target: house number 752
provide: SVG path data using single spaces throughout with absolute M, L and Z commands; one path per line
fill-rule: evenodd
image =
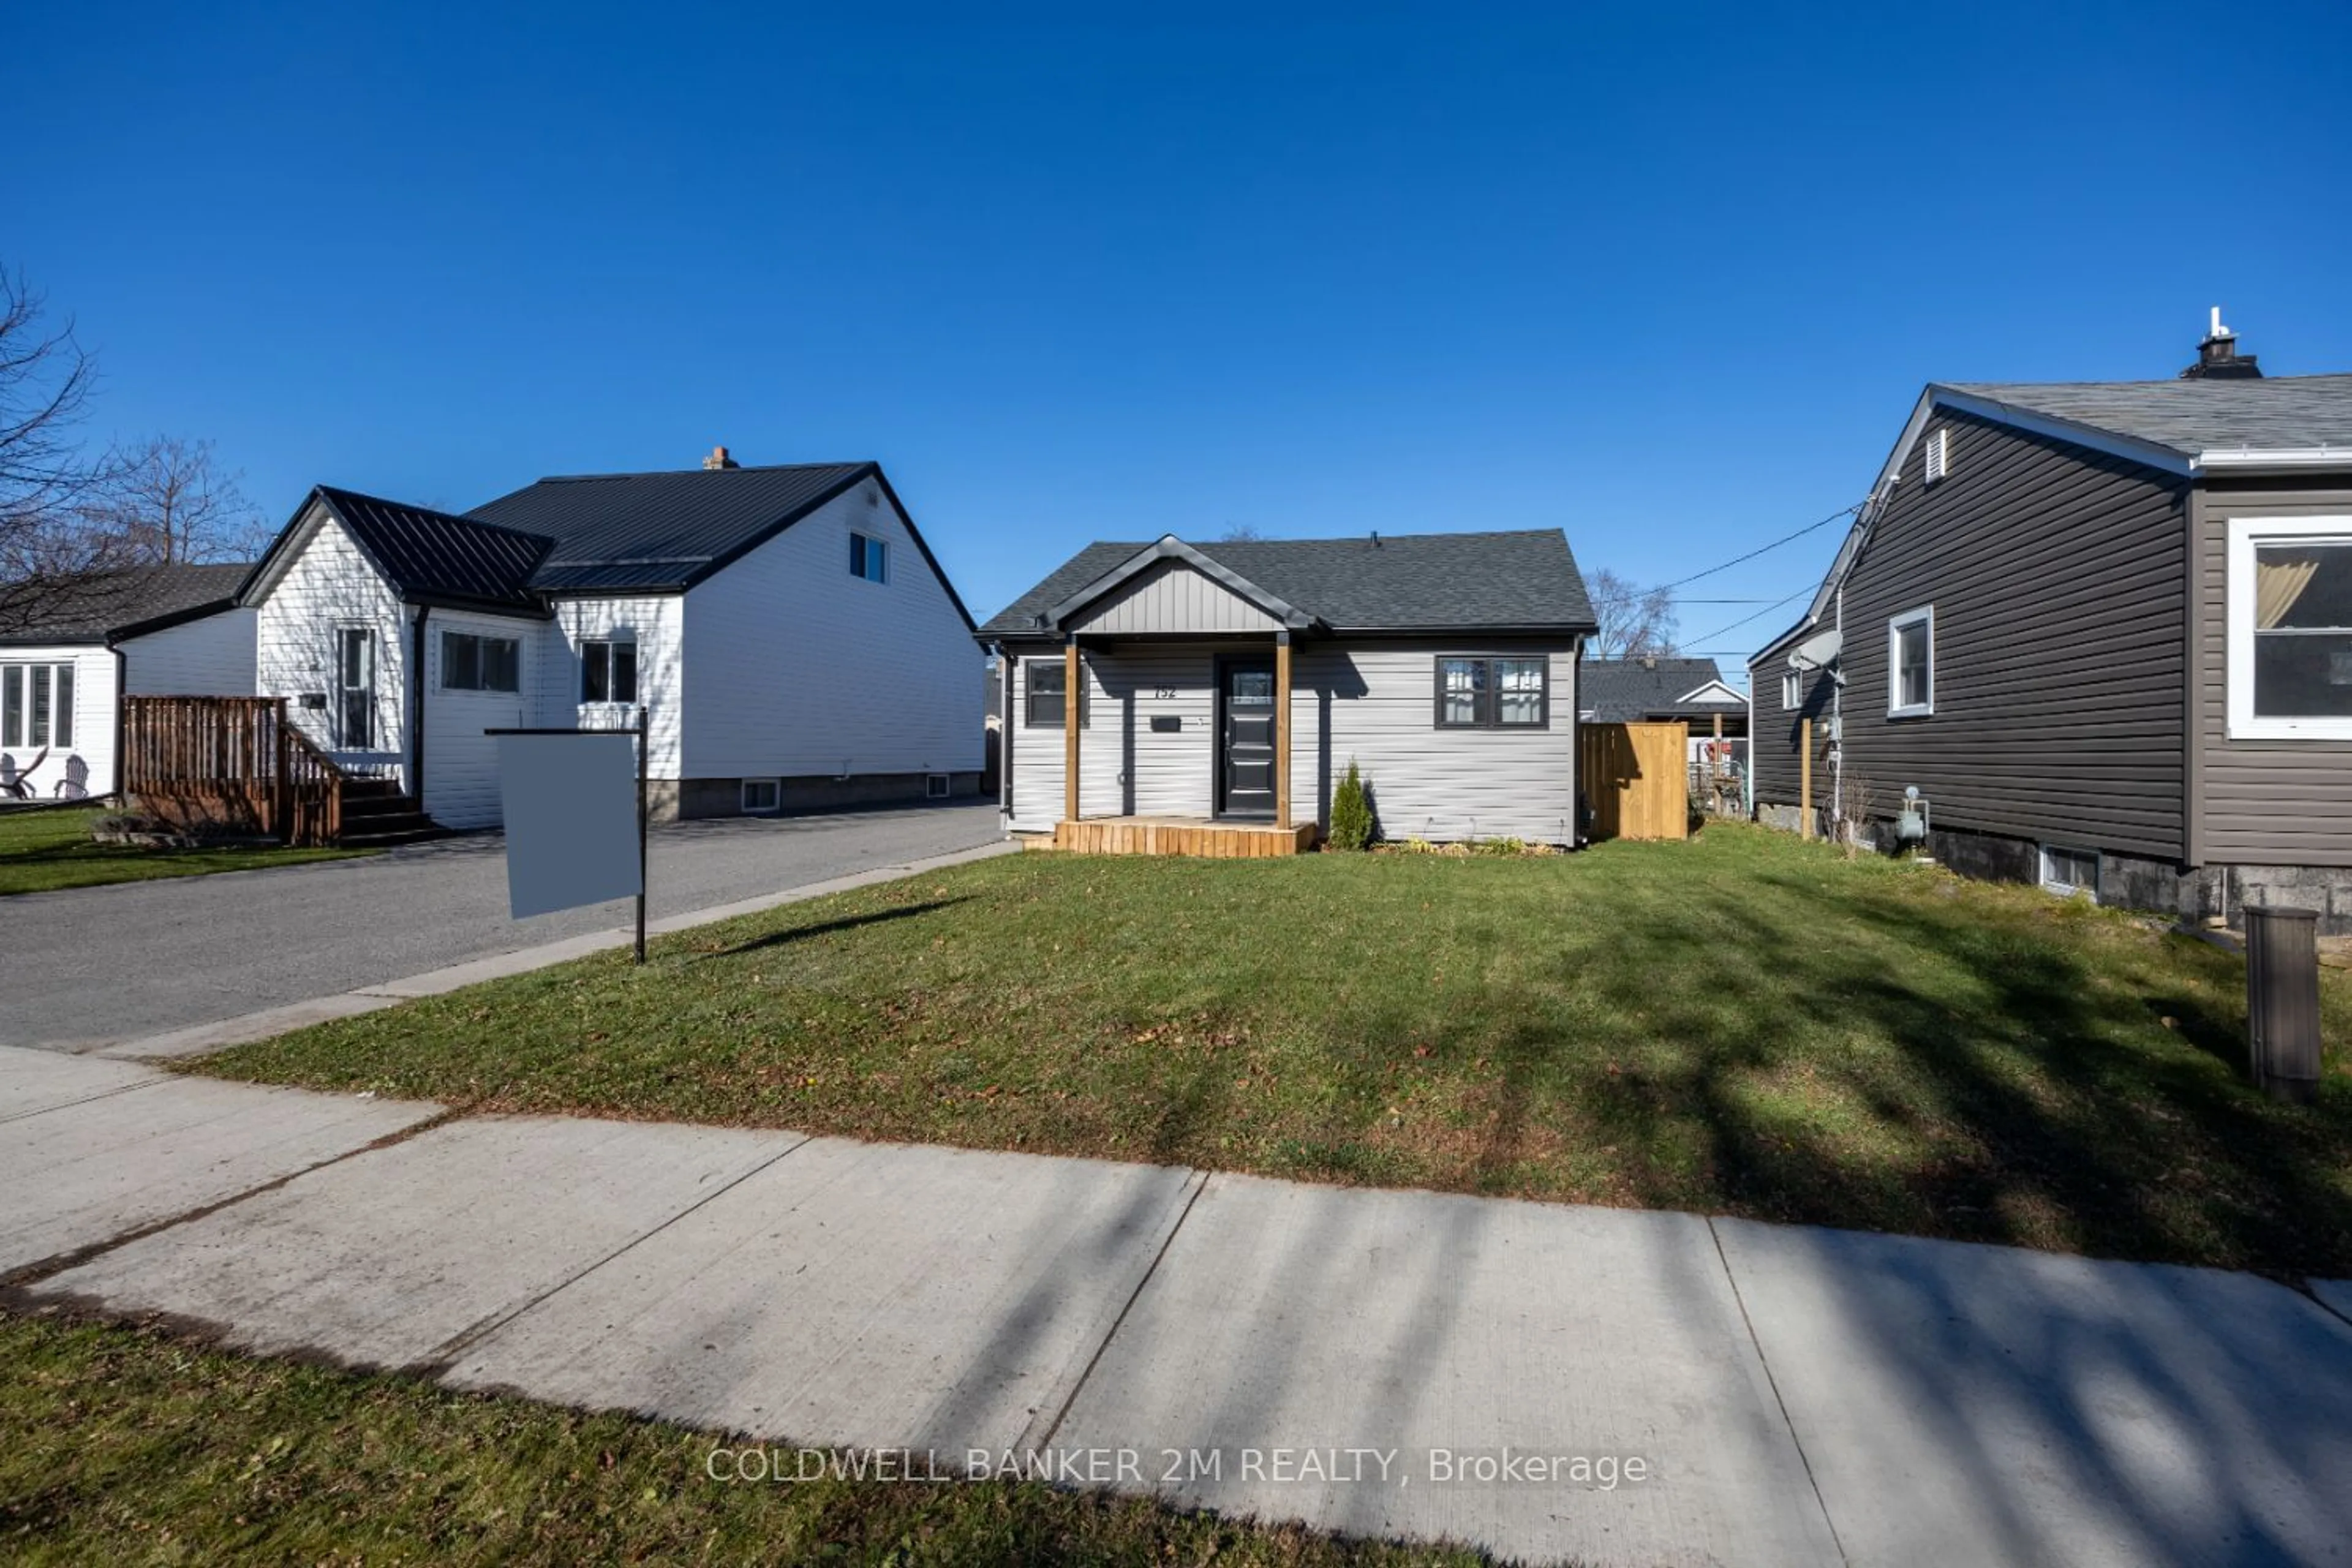
M 1179 695 L 1175 689 L 1162 687 L 1154 689 L 1154 700 L 1174 700 Z

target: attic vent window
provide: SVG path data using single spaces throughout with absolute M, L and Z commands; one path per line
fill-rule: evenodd
M 1926 483 L 1932 485 L 1946 479 L 1949 471 L 1949 451 L 1948 432 L 1948 428 L 1938 428 L 1929 433 L 1926 442 L 1924 464 Z

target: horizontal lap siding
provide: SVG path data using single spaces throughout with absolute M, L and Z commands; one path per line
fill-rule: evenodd
M 674 595 L 565 598 L 553 605 L 554 621 L 541 630 L 537 660 L 527 659 L 526 689 L 534 693 L 532 725 L 544 727 L 625 728 L 635 723 L 635 706 L 645 706 L 648 729 L 647 772 L 651 779 L 681 779 L 681 740 L 686 702 L 680 676 L 686 596 Z M 582 643 L 617 637 L 635 640 L 638 704 L 582 703 Z
M 401 759 L 405 772 L 405 712 L 409 659 L 407 618 L 399 598 L 331 515 L 325 517 L 257 609 L 257 694 L 288 697 L 289 715 L 313 742 L 344 761 Z M 342 752 L 335 747 L 337 627 L 365 625 L 375 633 L 376 660 L 373 749 L 364 753 Z M 305 709 L 299 699 L 308 692 L 325 696 L 324 709 Z
M 984 729 L 981 651 L 944 582 L 928 564 L 908 527 L 877 481 L 868 479 L 687 592 L 685 598 L 685 720 L 682 776 L 703 779 L 973 773 L 982 769 Z M 886 542 L 886 582 L 877 583 L 849 574 L 851 532 Z
M 545 657 L 543 622 L 434 611 L 427 620 L 423 810 L 440 825 L 457 829 L 492 826 L 503 821 L 496 740 L 485 732 L 488 729 L 523 727 L 528 721 L 537 663 Z M 452 632 L 514 640 L 519 644 L 519 691 L 512 693 L 446 689 L 444 635 Z
M 128 695 L 252 696 L 256 694 L 257 614 L 251 608 L 234 608 L 123 641 Z
M 1081 731 L 1081 811 L 1086 816 L 1154 815 L 1207 816 L 1213 810 L 1213 770 L 1215 753 L 1214 662 L 1220 651 L 1271 658 L 1271 643 L 1251 648 L 1239 645 L 1224 650 L 1191 643 L 1119 651 L 1088 650 L 1083 658 L 1087 688 L 1087 726 Z M 1061 728 L 1032 729 L 1027 723 L 1027 675 L 1039 660 L 1058 667 L 1063 655 L 1018 655 L 1011 726 L 1014 831 L 1050 831 L 1064 815 L 1065 734 Z M 1180 727 L 1172 732 L 1152 731 L 1151 718 L 1174 719 Z
M 2186 484 L 2133 462 L 1944 411 L 1928 426 L 1950 430 L 1950 476 L 1931 489 L 1923 482 L 1924 440 L 1914 445 L 1895 493 L 1843 584 L 1844 762 L 1849 788 L 1869 787 L 1869 816 L 1891 816 L 1906 786 L 1917 785 L 1943 826 L 2177 860 L 2185 855 Z M 1803 713 L 1780 709 L 1785 651 L 1757 666 L 1759 801 L 1796 800 L 1798 720 L 1829 716 L 1831 687 L 1819 674 L 1808 679 Z M 1915 720 L 1889 718 L 1889 621 L 1898 614 L 1934 606 L 1934 714 Z M 1815 800 L 1827 806 L 1832 788 L 1823 737 L 1816 737 Z
M 2199 635 L 2194 698 L 2200 775 L 2200 858 L 2215 864 L 2352 866 L 2352 742 L 2331 741 L 2231 741 L 2227 731 L 2227 525 L 2231 517 L 2352 516 L 2352 489 L 2322 489 L 2306 481 L 2291 487 L 2250 484 L 2205 489 L 2199 505 L 2197 584 Z

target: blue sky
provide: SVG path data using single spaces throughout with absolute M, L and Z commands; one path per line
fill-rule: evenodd
M 74 317 L 106 373 L 90 434 L 209 437 L 274 521 L 321 481 L 461 510 L 547 473 L 688 467 L 718 441 L 749 462 L 879 458 L 976 615 L 990 614 L 1090 538 L 1564 526 L 1582 563 L 1657 583 L 1729 558 L 1860 498 L 1926 380 L 2158 377 L 2180 368 L 2215 302 L 2273 374 L 2352 370 L 2350 7 L 2338 3 L 2235 11 L 2152 5 L 1919 7 L 1381 8 L 663 7 L 13 6 L 0 254 Z M 1686 597 L 1777 598 L 1819 575 L 1832 530 L 1685 589 Z M 1708 638 L 1759 606 L 1690 604 L 1682 622 L 1690 647 L 1744 650 L 1789 623 L 1787 607 Z

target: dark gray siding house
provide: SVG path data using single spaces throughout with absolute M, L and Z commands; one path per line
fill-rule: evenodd
M 1381 831 L 1392 838 L 1575 840 L 1579 817 L 1575 771 L 1579 652 L 1596 622 L 1566 538 L 1559 530 L 1326 540 L 1090 544 L 980 628 L 980 638 L 1004 656 L 1003 820 L 1009 834 L 1064 838 L 1063 826 L 1082 820 L 1267 825 L 1277 830 L 1327 828 L 1333 790 L 1352 761 L 1370 782 Z M 1076 789 L 1067 768 L 1076 709 Z
M 1813 805 L 1821 828 L 1844 820 L 1881 836 L 1913 786 L 1930 801 L 1933 853 L 1963 871 L 2091 892 L 2106 902 L 2231 920 L 2249 898 L 2317 907 L 2331 931 L 2352 931 L 2352 375 L 2264 378 L 2217 331 L 2191 373 L 2165 383 L 1930 384 L 1805 617 L 1752 658 L 1754 799 L 1761 820 L 1797 825 L 1803 721 L 1813 721 Z

